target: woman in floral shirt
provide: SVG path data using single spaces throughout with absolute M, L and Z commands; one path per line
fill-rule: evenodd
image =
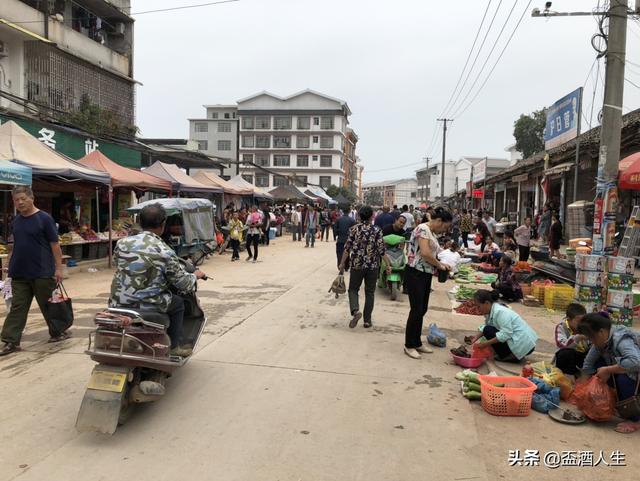
M 421 359 L 421 353 L 430 353 L 433 351 L 421 343 L 421 335 L 424 316 L 427 312 L 433 274 L 438 270 L 449 270 L 448 266 L 440 262 L 437 258 L 437 254 L 441 250 L 436 235 L 449 231 L 452 221 L 452 213 L 438 207 L 431 215 L 431 219 L 427 222 L 419 225 L 414 229 L 409 243 L 408 262 L 405 273 L 405 286 L 410 300 L 410 312 L 407 320 L 404 352 L 413 359 Z

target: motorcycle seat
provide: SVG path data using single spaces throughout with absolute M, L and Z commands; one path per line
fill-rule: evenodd
M 131 315 L 136 314 L 142 319 L 150 323 L 158 324 L 167 328 L 170 324 L 170 319 L 167 313 L 161 312 L 159 311 L 142 308 L 136 305 L 130 305 L 126 306 L 120 306 L 117 308 L 108 309 L 116 312 L 122 311 Z

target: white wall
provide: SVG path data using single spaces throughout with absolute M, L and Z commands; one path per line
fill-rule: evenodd
M 4 43 L 5 49 L 8 55 L 4 57 L 0 57 L 0 89 L 7 91 L 14 95 L 21 97 L 26 97 L 26 93 L 24 87 L 24 45 L 22 37 L 9 27 L 2 25 L 0 28 L 0 40 Z M 16 104 L 3 97 L 0 97 L 0 107 L 21 111 L 24 108 Z

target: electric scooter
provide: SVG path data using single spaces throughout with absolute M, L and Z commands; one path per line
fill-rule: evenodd
M 386 269 L 386 265 L 383 260 L 381 264 L 378 282 L 378 287 L 383 288 L 388 288 L 390 293 L 391 300 L 396 300 L 402 285 L 403 279 L 403 274 L 406 266 L 407 260 L 404 250 L 404 245 L 406 241 L 404 236 L 393 234 L 389 234 L 383 238 L 386 245 L 386 253 L 391 265 L 391 273 L 387 274 Z

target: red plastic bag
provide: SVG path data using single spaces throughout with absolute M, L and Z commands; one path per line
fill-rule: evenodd
M 481 234 L 476 234 L 474 240 L 475 245 L 480 245 L 482 242 L 483 238 Z
M 616 397 L 615 391 L 606 384 L 601 381 L 597 376 L 592 376 L 588 381 L 578 381 L 573 392 L 570 397 L 569 402 L 575 405 L 590 419 L 594 421 L 607 421 L 614 416 L 615 411 Z

